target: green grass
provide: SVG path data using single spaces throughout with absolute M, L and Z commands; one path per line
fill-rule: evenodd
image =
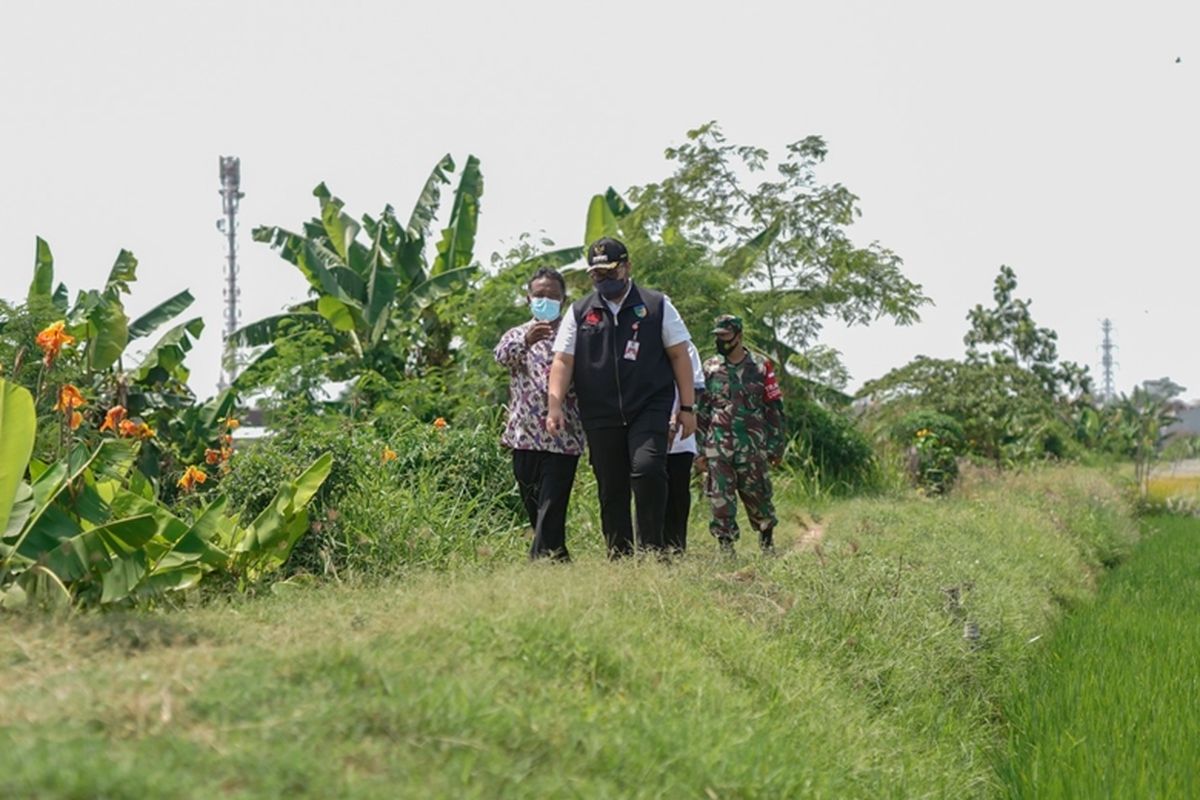
M 1065 609 L 1090 598 L 1101 562 L 1114 560 L 1132 543 L 1133 526 L 1116 491 L 1094 474 L 1050 471 L 967 488 L 962 495 L 940 500 L 877 498 L 832 504 L 822 512 L 825 540 L 818 549 L 788 547 L 801 538 L 801 509 L 783 488 L 779 559 L 719 560 L 700 524 L 693 531 L 696 553 L 674 565 L 633 561 L 610 564 L 586 545 L 573 565 L 499 563 L 367 585 L 281 586 L 273 596 L 212 603 L 167 614 L 79 615 L 65 620 L 7 617 L 0 640 L 0 797 L 763 797 L 981 797 L 999 792 L 991 757 L 1001 739 L 1000 702 L 1036 650 L 1028 641 L 1049 632 Z M 945 588 L 960 587 L 961 608 L 948 607 Z M 979 625 L 979 642 L 963 640 L 965 622 Z
M 1023 798 L 1195 798 L 1200 792 L 1200 521 L 1181 518 L 1157 518 L 1147 523 L 1149 532 L 1130 560 L 1105 580 L 1096 605 L 1066 621 L 1053 637 L 1047 653 L 1020 688 L 1011 711 L 1013 734 L 1008 760 L 1001 766 L 1009 796 Z

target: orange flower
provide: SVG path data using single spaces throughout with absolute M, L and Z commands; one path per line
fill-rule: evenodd
M 233 438 L 231 434 L 226 434 L 221 437 L 221 441 L 226 445 L 232 446 L 233 442 Z
M 205 462 L 209 465 L 214 465 L 222 460 L 222 451 L 207 448 L 205 452 Z
M 398 458 L 397 453 L 389 447 L 385 447 L 381 455 L 381 460 L 385 464 Z
M 240 427 L 240 422 L 236 418 L 230 417 L 225 420 L 225 424 L 228 429 L 232 430 L 236 429 Z
M 50 325 L 37 334 L 34 342 L 44 351 L 44 366 L 49 367 L 58 356 L 62 347 L 74 343 L 76 338 L 64 332 L 65 322 L 60 320 Z
M 58 401 L 54 409 L 55 411 L 66 412 L 73 411 L 86 405 L 86 401 L 76 387 L 71 384 L 65 384 L 60 391 Z
M 437 417 L 433 423 L 433 427 L 440 430 L 446 428 L 448 424 L 446 420 L 442 417 Z
M 205 483 L 207 479 L 207 474 L 201 469 L 195 466 L 188 466 L 177 485 L 186 492 L 192 491 L 196 485 Z
M 115 433 L 118 433 L 118 426 L 125 420 L 127 413 L 126 409 L 120 405 L 116 405 L 109 409 L 105 416 L 104 421 L 100 428 L 100 431 L 111 430 Z
M 120 435 L 129 438 L 149 439 L 154 437 L 155 431 L 143 422 L 136 422 L 127 419 L 121 421 L 118 427 Z
M 72 411 L 68 420 L 68 425 L 71 430 L 75 430 L 79 428 L 83 420 L 83 415 L 78 411 Z

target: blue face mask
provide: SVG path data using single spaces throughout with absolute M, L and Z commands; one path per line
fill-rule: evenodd
M 533 316 L 536 320 L 546 322 L 555 320 L 559 317 L 561 306 L 561 301 L 556 299 L 544 297 L 536 297 L 530 299 L 530 307 Z

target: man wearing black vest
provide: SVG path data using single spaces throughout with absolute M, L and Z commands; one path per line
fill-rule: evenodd
M 667 497 L 667 459 L 668 429 L 675 426 L 681 438 L 695 432 L 693 373 L 687 348 L 690 336 L 676 309 L 662 293 L 637 286 L 631 281 L 631 266 L 626 247 L 615 239 L 603 238 L 588 246 L 588 263 L 594 291 L 572 305 L 560 325 L 553 347 L 555 354 L 549 379 L 547 429 L 553 436 L 564 426 L 562 403 L 573 381 L 599 495 L 603 530 L 610 557 L 632 554 L 635 544 L 630 505 L 631 493 L 636 505 L 637 540 L 644 549 L 661 550 Z M 670 419 L 677 385 L 681 403 L 675 419 Z

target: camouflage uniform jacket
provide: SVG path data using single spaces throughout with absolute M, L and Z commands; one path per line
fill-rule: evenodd
M 782 457 L 786 442 L 783 422 L 782 397 L 772 363 L 767 358 L 758 359 L 748 351 L 745 358 L 738 364 L 730 364 L 722 355 L 711 358 L 704 363 L 705 389 L 697 403 L 697 443 L 701 453 L 708 459 L 725 458 Z

